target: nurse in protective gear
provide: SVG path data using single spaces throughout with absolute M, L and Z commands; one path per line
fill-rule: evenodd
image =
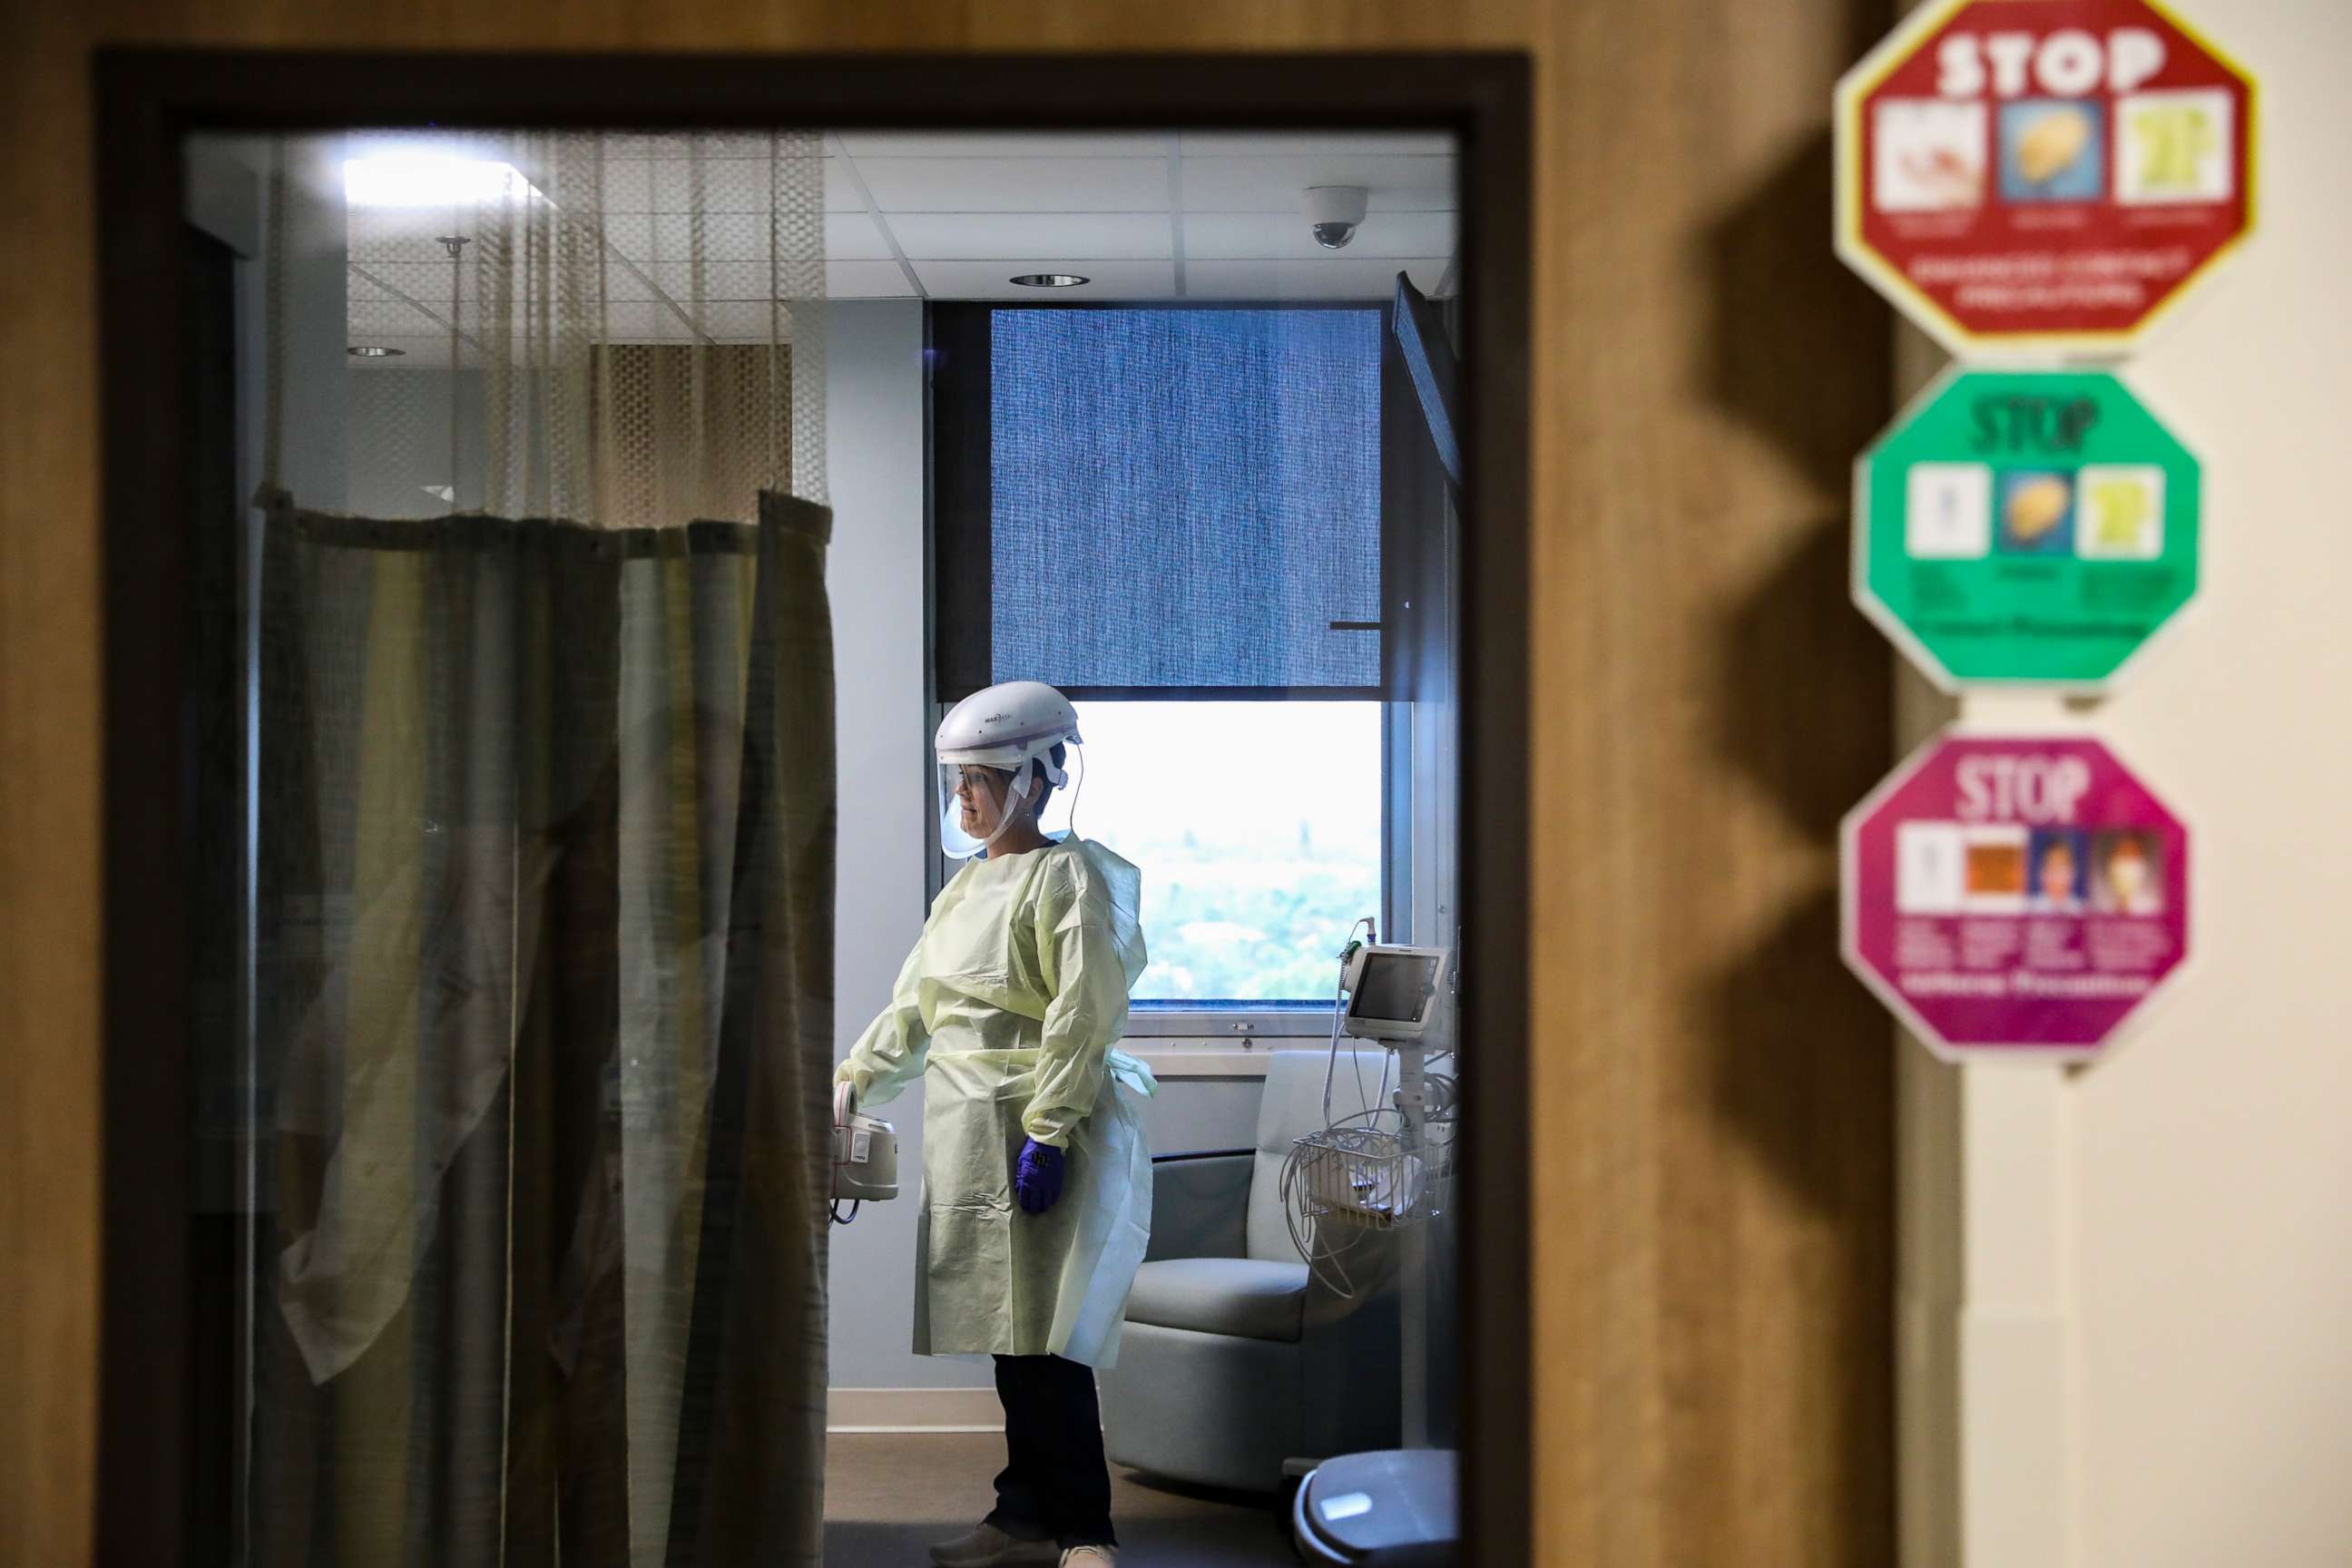
M 1115 1560 L 1108 1480 L 1092 1368 L 1113 1364 L 1127 1297 L 1147 1247 L 1151 1203 L 1151 1159 L 1135 1107 L 1155 1086 L 1144 1064 L 1113 1047 L 1125 1028 L 1129 990 L 1148 962 L 1139 918 L 1140 873 L 1099 844 L 1045 833 L 1039 819 L 1080 742 L 1074 709 L 1053 687 L 1016 681 L 990 688 L 958 704 L 939 730 L 943 847 L 967 862 L 941 891 L 889 1001 L 836 1071 L 861 1106 L 879 1105 L 927 1074 L 915 1351 L 926 1354 L 992 1354 L 1005 1416 L 1008 1464 L 996 1479 L 997 1507 L 971 1535 L 932 1549 L 943 1568 L 1060 1563 L 1075 1568 Z

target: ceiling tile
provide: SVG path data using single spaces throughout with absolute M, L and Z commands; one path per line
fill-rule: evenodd
M 638 259 L 650 260 L 675 260 L 691 256 L 692 247 L 692 221 L 688 214 L 672 212 L 646 215 L 650 244 Z
M 1109 300 L 1149 300 L 1171 298 L 1175 288 L 1172 262 L 1128 259 L 1076 259 L 1058 258 L 1048 260 L 924 260 L 912 263 L 930 298 L 948 300 L 1018 300 L 1027 302 L 1079 302 Z M 1087 285 L 1065 290 L 1016 287 L 1008 279 L 1028 271 L 1071 271 L 1091 279 Z
M 1187 296 L 1205 299 L 1332 300 L 1382 300 L 1393 294 L 1395 275 L 1402 269 L 1424 291 L 1433 289 L 1446 269 L 1445 259 L 1390 260 L 1334 258 L 1328 260 L 1236 260 L 1188 262 Z
M 877 157 L 952 158 L 1105 157 L 1162 157 L 1168 153 L 1170 133 L 930 132 L 845 131 L 836 133 L 836 139 L 856 160 Z
M 765 130 L 701 130 L 642 132 L 598 132 L 606 163 L 624 159 L 684 158 L 698 146 L 706 157 L 766 157 L 772 132 Z M 821 146 L 823 132 L 810 132 L 807 143 L 798 142 L 796 132 L 775 133 L 775 144 L 786 158 L 797 155 L 800 146 Z
M 606 318 L 611 342 L 634 342 L 683 341 L 688 336 L 687 326 L 677 312 L 663 303 L 630 304 L 614 303 L 608 308 Z
M 866 197 L 859 190 L 844 161 L 838 158 L 827 157 L 824 168 L 824 207 L 827 213 L 866 211 Z
M 435 237 L 449 233 L 457 216 L 447 207 L 347 207 L 346 241 L 354 252 L 425 247 L 427 253 L 436 249 Z
M 694 206 L 690 159 L 667 158 L 609 161 L 604 171 L 604 206 L 606 213 L 686 212 Z M 770 173 L 766 158 L 705 160 L 705 210 L 766 212 L 769 204 Z M 823 162 L 824 206 L 826 211 L 863 211 L 865 201 L 840 159 L 827 156 Z M 795 195 L 789 173 L 784 188 L 789 210 Z
M 608 161 L 604 171 L 603 204 L 606 213 L 646 213 L 655 210 L 653 196 L 652 160 L 631 160 Z
M 702 220 L 703 256 L 709 260 L 766 260 L 772 253 L 784 259 L 797 253 L 814 255 L 820 243 L 824 215 L 807 212 L 804 224 L 783 223 L 772 237 L 769 214 L 709 211 Z M 689 249 L 670 253 L 670 258 L 693 254 Z M 681 215 L 656 215 L 658 223 Z
M 1169 203 L 1169 166 L 1165 158 L 906 159 L 875 158 L 856 161 L 878 207 L 886 213 L 1012 212 L 1165 212 Z
M 347 269 L 346 296 L 350 301 L 381 301 L 393 297 L 371 271 L 355 266 Z
M 1397 154 L 1451 156 L 1455 151 L 1454 138 L 1450 133 L 1409 132 L 1187 132 L 1178 133 L 1179 150 L 1187 156 L 1284 156 L 1346 154 Z
M 656 261 L 646 268 L 656 287 L 682 304 L 698 295 L 706 300 L 761 300 L 771 297 L 778 281 L 766 262 L 706 262 L 698 266 L 689 261 Z
M 768 343 L 772 330 L 782 330 L 789 335 L 782 321 L 772 319 L 770 307 L 763 301 L 722 301 L 708 305 L 699 321 L 703 332 L 718 341 Z
M 373 286 L 355 298 L 417 302 L 438 312 L 447 312 L 454 295 L 470 303 L 478 298 L 479 281 L 462 269 L 454 274 L 447 261 L 388 263 L 377 258 L 355 264 L 350 275 L 352 286 L 363 281 Z
M 707 262 L 768 262 L 772 241 L 766 215 L 707 213 L 700 226 L 698 254 L 695 221 L 686 213 L 660 213 L 648 216 L 649 245 L 640 251 L 624 251 L 635 259 L 673 262 L 692 260 L 698 254 Z M 877 246 L 880 240 L 863 214 L 827 215 L 827 233 L 838 223 L 855 238 L 855 225 L 863 225 Z M 796 233 L 784 233 L 775 237 L 773 243 L 781 258 L 789 258 L 796 247 L 810 242 Z
M 827 258 L 835 260 L 872 259 L 890 259 L 893 254 L 882 233 L 872 217 L 861 212 L 827 214 L 824 236 Z
M 389 296 L 372 300 L 352 299 L 346 306 L 347 342 L 374 343 L 408 336 L 446 332 L 447 328 L 416 307 Z
M 1371 211 L 1447 211 L 1457 207 L 1454 161 L 1451 157 L 1334 155 L 1250 158 L 1187 156 L 1181 165 L 1185 210 L 1204 212 L 1300 211 L 1305 190 L 1311 185 L 1351 184 L 1368 187 Z
M 654 219 L 651 215 L 641 213 L 625 214 L 607 213 L 602 220 L 604 237 L 606 242 L 621 254 L 633 259 L 641 261 L 650 258 Z
M 700 208 L 706 212 L 765 212 L 770 208 L 776 172 L 767 157 L 706 157 L 699 161 L 700 195 L 697 195 L 697 162 L 684 157 L 652 159 L 649 165 L 654 210 L 681 212 Z M 788 175 L 784 189 L 791 194 Z
M 1165 259 L 1172 254 L 1171 225 L 1165 211 L 1154 213 L 950 214 L 891 214 L 887 222 L 909 258 L 983 259 L 1007 257 L 1083 256 L 1108 258 Z
M 1370 215 L 1350 244 L 1341 253 L 1326 250 L 1318 244 L 1304 216 L 1295 212 L 1277 213 L 1186 213 L 1183 222 L 1185 255 L 1193 259 L 1246 258 L 1344 259 L 1412 258 L 1452 253 L 1456 245 L 1455 220 L 1452 213 L 1375 212 Z
M 850 260 L 829 263 L 826 269 L 828 297 L 835 299 L 862 299 L 914 297 L 915 291 L 897 261 Z

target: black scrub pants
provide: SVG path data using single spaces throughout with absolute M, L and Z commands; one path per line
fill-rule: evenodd
M 996 1385 L 1005 1415 L 1008 1464 L 995 1479 L 997 1504 L 985 1521 L 1021 1541 L 1055 1541 L 1062 1550 L 1085 1545 L 1116 1545 L 1110 1517 L 1110 1488 L 1093 1370 L 1087 1366 L 1053 1355 L 995 1356 Z

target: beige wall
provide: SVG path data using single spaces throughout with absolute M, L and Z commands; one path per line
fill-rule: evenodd
M 2220 293 L 2147 357 L 2139 375 L 2209 458 L 2214 562 L 2205 618 L 2114 712 L 2116 737 L 2193 812 L 2200 856 L 2199 972 L 2153 1030 L 2079 1087 L 2073 1111 L 2083 1445 L 2083 1562 L 2097 1568 L 2159 1568 L 2243 1561 L 2278 1568 L 2340 1568 L 2352 1555 L 2352 826 L 2343 798 L 2352 764 L 2352 102 L 2342 76 L 2352 57 L 2352 9 L 2336 0 L 2235 0 L 2210 20 L 2260 74 L 2265 91 L 2263 235 Z
M 2195 969 L 2111 1058 L 2074 1075 L 2035 1068 L 1906 1067 L 1906 1568 L 2342 1568 L 2352 1557 L 2352 836 L 2341 798 L 2352 757 L 2352 102 L 2339 78 L 2352 53 L 2352 9 L 2336 0 L 2206 0 L 2191 16 L 2259 76 L 2263 90 L 2261 237 L 2212 291 L 2126 370 L 2206 460 L 2209 571 L 2195 622 L 2093 720 L 2192 824 L 2196 836 Z M 1969 700 L 1970 718 L 2051 717 L 2056 703 Z

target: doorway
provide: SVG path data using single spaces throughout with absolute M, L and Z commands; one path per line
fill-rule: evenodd
M 1385 715 L 1372 744 L 1374 762 L 1385 777 L 1398 771 L 1413 779 L 1413 758 L 1454 737 L 1467 762 L 1448 783 L 1419 791 L 1380 791 L 1373 855 L 1388 878 L 1401 858 L 1422 872 L 1418 880 L 1384 881 L 1374 896 L 1392 932 L 1398 931 L 1398 909 L 1411 910 L 1418 888 L 1424 901 L 1436 901 L 1442 885 L 1433 868 L 1457 863 L 1463 924 L 1489 931 L 1520 930 L 1520 871 L 1511 834 L 1520 806 L 1524 765 L 1519 727 L 1507 716 L 1517 710 L 1523 675 L 1516 669 L 1516 642 L 1524 609 L 1515 577 L 1524 433 L 1521 398 L 1500 373 L 1493 379 L 1482 369 L 1482 353 L 1492 346 L 1492 360 L 1504 368 L 1524 363 L 1507 349 L 1514 333 L 1524 334 L 1525 256 L 1504 255 L 1523 218 L 1501 214 L 1486 218 L 1465 198 L 1460 206 L 1459 259 L 1452 252 L 1429 257 L 1381 258 L 1381 271 L 1391 259 L 1416 292 L 1446 299 L 1444 268 L 1452 268 L 1460 305 L 1456 330 L 1465 368 L 1460 395 L 1469 479 L 1465 480 L 1461 515 L 1469 521 L 1454 545 L 1461 581 L 1458 625 L 1450 625 L 1445 636 L 1459 638 L 1450 652 L 1459 660 L 1460 689 L 1455 712 L 1423 719 L 1418 744 L 1409 725 L 1401 737 L 1392 714 Z M 828 86 L 812 99 L 846 164 L 860 162 L 847 148 L 852 132 L 863 139 L 894 132 L 919 136 L 978 133 L 970 128 L 1023 126 L 1022 134 L 1132 135 L 1160 139 L 1160 171 L 1171 183 L 1164 214 L 1171 231 L 1193 212 L 1177 195 L 1186 174 L 1182 125 L 1201 125 L 1205 137 L 1263 122 L 1274 129 L 1254 133 L 1268 140 L 1270 150 L 1253 153 L 1227 149 L 1201 154 L 1204 164 L 1213 159 L 1245 163 L 1252 156 L 1296 161 L 1351 154 L 1307 152 L 1276 139 L 1339 136 L 1334 126 L 1386 127 L 1373 133 L 1441 139 L 1458 151 L 1463 191 L 1513 190 L 1524 170 L 1524 89 L 1508 62 L 1455 60 L 1438 72 L 1371 72 L 1374 87 L 1362 94 L 1318 94 L 1322 101 L 1301 105 L 1294 89 L 1297 73 L 1286 79 L 1277 61 L 1255 62 L 1252 68 L 1226 74 L 1219 68 L 1233 62 L 1115 74 L 1127 89 L 1157 83 L 1124 97 L 1106 91 L 1106 79 L 1082 89 L 1068 86 L 1079 75 L 1068 63 L 1004 61 L 1000 86 L 973 88 L 974 73 L 969 61 L 957 64 L 959 81 L 965 87 L 957 115 L 965 129 L 919 125 L 920 68 L 825 62 Z M 1456 1278 L 1475 1278 L 1479 1289 L 1460 1298 L 1461 1328 L 1450 1334 L 1437 1330 L 1419 1352 L 1423 1377 L 1458 1396 L 1465 1483 L 1473 1491 L 1465 1516 L 1490 1533 L 1475 1544 L 1495 1550 L 1525 1527 L 1525 1370 L 1510 1359 L 1525 1353 L 1525 1204 L 1507 1195 L 1508 1162 L 1501 1157 L 1518 1139 L 1512 1119 L 1524 1113 L 1501 1101 L 1467 1098 L 1464 1123 L 1479 1136 L 1464 1142 L 1456 1209 L 1464 1263 Z M 212 62 L 207 70 L 175 79 L 155 58 L 121 62 L 113 89 L 133 100 L 173 105 L 173 123 L 257 131 L 314 132 L 335 125 L 350 110 L 309 88 L 264 94 L 229 93 L 231 85 L 276 84 L 289 62 L 257 58 L 244 62 Z M 666 80 L 666 68 L 645 70 L 636 79 L 636 97 L 595 108 L 598 122 L 672 127 L 692 117 L 723 121 L 731 126 L 758 122 L 757 107 L 773 102 L 774 75 L 765 78 L 766 94 L 750 91 L 751 79 L 725 68 L 696 69 L 679 61 L 674 84 L 647 97 L 646 83 Z M 125 1237 L 145 1235 L 166 1242 L 162 1247 L 117 1260 L 136 1273 L 117 1273 L 110 1278 L 147 1279 L 164 1292 L 161 1306 L 110 1304 L 110 1312 L 160 1311 L 163 1321 L 186 1324 L 190 1320 L 172 1317 L 173 1302 L 184 1301 L 189 1279 L 184 1261 L 190 1255 L 172 1237 L 187 1236 L 190 1217 L 159 1202 L 152 1191 L 110 1173 L 110 1203 L 121 1205 L 116 1217 L 148 1229 L 123 1231 Z M 933 477 L 927 513 L 929 542 L 919 557 L 934 587 L 924 596 L 933 633 L 932 658 L 919 668 L 933 708 L 955 694 L 940 681 L 951 654 L 969 651 L 971 642 L 939 637 L 941 612 L 952 608 L 937 586 L 942 550 L 969 547 L 971 513 L 959 520 L 950 511 L 944 527 L 940 504 L 940 438 L 943 428 L 935 357 L 928 393 L 931 437 L 927 458 Z M 119 1136 L 124 1127 L 144 1126 L 158 1138 L 152 1155 L 156 1161 L 195 1160 L 186 1120 L 172 1098 L 202 1074 L 190 1061 L 172 1064 L 161 1077 L 148 1075 L 137 1083 L 128 1074 L 114 1082 L 110 1115 Z M 140 640 L 201 616 L 202 600 L 191 601 L 187 581 L 125 574 L 109 615 L 113 634 L 128 639 L 121 652 L 141 647 Z M 1517 988 L 1522 958 L 1506 942 L 1479 950 L 1476 984 L 1462 990 L 1463 1031 L 1477 1030 L 1482 1040 L 1517 1041 L 1514 1022 L 1525 1006 Z M 1282 1037 L 1276 1032 L 1285 1005 L 1310 1000 L 1289 994 L 1163 996 L 1175 1005 L 1188 1000 L 1265 1005 L 1221 1009 L 1169 1005 L 1169 1033 L 1157 1037 L 1176 1042 L 1211 1039 L 1202 1031 L 1221 1023 L 1250 1025 L 1257 1038 Z M 192 1419 L 203 1429 L 195 1372 L 209 1348 L 175 1330 L 156 1343 L 123 1344 L 110 1317 L 108 1342 L 110 1358 L 119 1354 L 188 1391 Z M 168 946 L 146 950 L 182 955 L 178 961 L 201 969 L 186 933 L 208 915 L 194 898 L 170 898 L 142 914 L 121 911 L 123 937 L 156 937 L 168 925 Z M 910 255 L 902 229 L 921 226 L 890 224 L 883 203 L 874 197 L 871 171 L 856 171 L 866 186 L 866 215 L 899 277 L 921 283 L 925 264 L 943 268 L 959 258 L 992 267 L 1002 258 Z M 441 104 L 376 104 L 374 125 L 412 124 L 431 118 L 446 123 L 466 117 L 450 106 L 464 100 L 468 72 L 459 68 L 451 78 L 455 98 Z M 176 216 L 171 180 L 134 174 L 121 160 L 135 138 L 123 134 L 108 168 L 110 179 L 127 186 L 126 226 L 132 224 L 139 196 L 163 197 Z M 184 1450 L 168 1454 L 155 1447 L 140 1454 L 139 1484 L 169 1486 L 184 1498 L 197 1489 Z M 1107 270 L 1103 263 L 1128 258 L 1072 255 L 1036 244 L 1019 247 L 1024 274 L 1087 276 L 1079 263 Z M 1233 298 L 1262 307 L 1261 314 L 1287 315 L 1300 311 L 1299 296 L 1279 297 L 1288 285 L 1244 279 Z M 552 89 L 540 108 L 549 118 L 579 123 L 590 114 L 584 82 Z M 109 1422 L 105 1472 L 110 1484 L 132 1481 L 116 1464 L 152 1440 Z M 1118 704 L 1165 699 L 1166 693 L 1139 693 L 1127 680 L 1092 683 L 1102 704 L 1102 723 L 1116 726 Z M 1130 285 L 1108 304 L 1169 317 L 1203 311 L 1169 310 L 1171 300 Z M 1391 683 L 1410 657 L 1411 639 L 1397 639 L 1402 645 L 1391 668 L 1386 651 L 1374 662 L 1371 687 L 1375 702 L 1389 701 Z M 943 319 L 937 305 L 931 307 L 923 339 L 936 356 L 943 343 L 972 330 L 971 321 Z M 202 792 L 178 804 L 174 831 L 190 832 L 224 805 Z M 1356 298 L 1378 301 L 1376 342 L 1393 342 L 1398 294 L 1358 290 Z M 498 124 L 529 123 L 530 95 L 502 90 L 497 98 Z M 120 662 L 122 704 L 159 699 L 168 682 L 143 684 Z M 1481 1045 L 1497 1083 L 1512 1081 L 1513 1052 L 1521 1047 Z M 1390 622 L 1393 606 L 1376 601 L 1364 615 L 1326 615 L 1324 631 L 1339 632 L 1339 622 Z M 110 324 L 138 325 L 142 304 L 127 292 L 110 299 Z M 1214 276 L 1209 262 L 1282 261 L 1287 258 L 1185 257 L 1186 278 Z M 116 519 L 115 507 L 142 497 L 139 477 L 119 472 L 123 483 L 110 487 L 110 519 Z M 164 620 L 135 634 L 123 615 L 139 606 L 168 607 Z M 1468 806 L 1449 820 L 1431 805 L 1458 787 L 1468 796 Z M 458 490 L 466 484 L 463 441 L 451 442 L 449 489 Z M 1314 279 L 1305 303 L 1328 308 L 1339 303 L 1328 296 L 1338 286 L 1324 278 Z M 160 442 L 167 468 L 188 459 L 185 446 L 172 435 L 148 437 Z M 150 1023 L 167 1028 L 183 998 L 159 997 Z M 1211 1068 L 1228 1065 L 1204 1046 L 1171 1047 L 1171 1055 L 1202 1058 Z M 266 100 L 277 105 L 267 126 L 256 126 L 250 108 L 230 106 Z M 935 717 L 917 704 L 906 733 L 919 737 Z M 1195 1074 L 1204 1089 L 1242 1076 L 1212 1070 Z M 110 1524 L 111 1544 L 152 1525 Z M 147 1539 L 167 1553 L 142 1556 L 143 1561 L 201 1560 L 171 1556 L 172 1540 Z M 1185 95 L 1208 93 L 1211 80 L 1226 81 L 1223 93 L 1190 105 Z M 486 78 L 469 112 L 478 118 L 491 101 Z M 1167 1493 L 1188 1507 L 1222 1506 L 1217 1500 Z M 1181 1533 L 1200 1517 L 1179 1509 L 1169 1515 Z M 122 389 L 112 408 L 131 413 L 137 394 Z M 1143 324 L 1171 341 L 1183 335 L 1173 324 Z M 1393 507 L 1378 511 L 1379 528 L 1394 527 Z M 157 121 L 139 114 L 125 122 L 154 130 Z M 1232 247 L 1271 247 L 1244 234 Z M 333 68 L 313 80 L 321 89 L 332 84 Z M 132 1368 L 110 1361 L 110 1387 L 117 1373 Z M 779 72 L 818 68 L 779 62 Z M 1044 100 L 1034 96 L 1049 79 L 1056 84 Z M 912 163 L 926 161 L 921 153 L 900 154 Z M 1441 547 L 1435 553 L 1442 565 L 1454 552 Z M 885 258 L 840 257 L 839 264 Z M 1005 311 L 992 303 L 984 312 L 992 319 Z M 939 876 L 937 865 L 923 865 L 926 878 Z M 1430 153 L 1365 155 L 1434 157 Z M 1429 276 L 1415 280 L 1413 268 L 1422 264 Z M 877 166 L 892 153 L 868 154 Z M 1204 216 L 1243 216 L 1202 209 Z M 851 1451 L 845 1440 L 834 1446 L 837 1454 Z M 348 347 L 389 347 L 388 343 L 354 343 Z M 1284 681 L 1286 694 L 1307 695 Z M 121 793 L 122 802 L 139 799 L 135 792 Z M 1421 650 L 1424 673 L 1432 647 Z M 1232 1121 L 1232 1105 L 1215 1109 Z M 176 166 L 176 153 L 164 159 L 164 167 Z M 857 125 L 874 125 L 874 132 L 854 132 Z M 1150 1506 L 1138 1506 L 1137 1512 L 1150 1516 Z M 1215 920 L 1183 923 L 1211 927 Z M 1302 215 L 1285 213 L 1290 226 Z M 979 73 L 984 84 L 995 68 Z M 1433 1332 L 1425 1317 L 1419 1331 Z M 1380 182 L 1368 178 L 1368 188 L 1377 190 Z

